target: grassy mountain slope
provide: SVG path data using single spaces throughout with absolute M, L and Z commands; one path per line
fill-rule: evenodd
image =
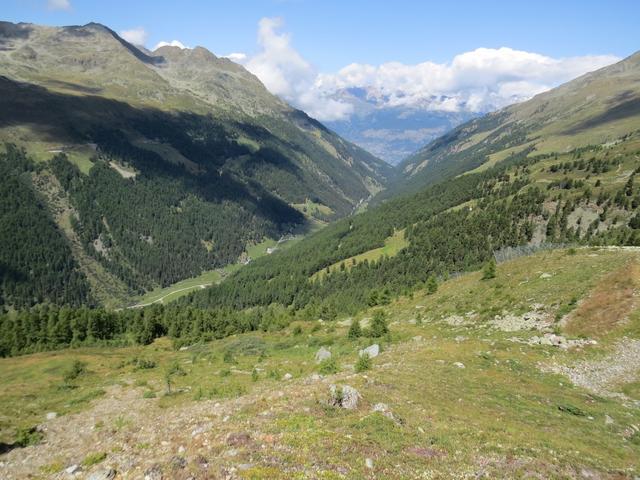
M 186 50 L 166 47 L 152 53 L 140 50 L 99 24 L 58 28 L 1 22 L 0 31 L 0 140 L 26 147 L 28 155 L 44 165 L 33 180 L 45 200 L 58 188 L 69 204 L 66 215 L 56 219 L 72 244 L 78 237 L 87 256 L 73 255 L 88 276 L 94 295 L 104 304 L 120 301 L 123 288 L 131 293 L 169 284 L 236 261 L 248 245 L 283 235 L 306 222 L 305 215 L 328 221 L 343 216 L 381 189 L 393 173 L 390 167 L 273 96 L 246 70 L 201 48 Z M 114 287 L 98 293 L 95 286 L 106 283 Z M 110 279 L 92 274 L 102 268 Z M 48 161 L 59 153 L 66 155 L 53 163 Z M 308 202 L 319 208 L 303 211 Z
M 192 304 L 199 307 L 224 305 L 240 308 L 277 303 L 308 311 L 308 315 L 331 316 L 331 312 L 354 313 L 369 305 L 388 301 L 390 297 L 415 289 L 432 277 L 444 278 L 462 271 L 478 269 L 499 251 L 512 247 L 538 246 L 542 243 L 613 244 L 638 244 L 640 224 L 637 220 L 640 200 L 636 174 L 640 166 L 640 135 L 634 134 L 613 145 L 597 145 L 566 153 L 553 153 L 529 157 L 524 155 L 514 156 L 493 167 L 437 183 L 414 196 L 396 199 L 354 217 L 340 221 L 309 237 L 290 249 L 260 260 L 233 275 L 220 285 L 193 294 L 190 298 Z M 357 262 L 385 245 L 395 233 L 404 229 L 404 247 L 392 256 L 370 256 L 371 260 Z M 329 266 L 330 274 L 322 274 L 322 281 L 314 281 Z M 352 263 L 342 268 L 341 262 Z
M 499 111 L 468 122 L 430 143 L 400 164 L 404 177 L 382 194 L 376 201 L 382 201 L 394 195 L 412 193 L 418 191 L 425 186 L 445 178 L 499 162 L 511 156 L 524 153 L 531 155 L 553 152 L 564 152 L 589 145 L 603 144 L 616 141 L 622 136 L 639 128 L 640 122 L 640 52 L 620 62 L 583 76 L 535 97 L 528 101 L 507 107 Z
M 476 478 L 579 478 L 632 479 L 640 473 L 639 411 L 640 321 L 637 299 L 639 255 L 636 250 L 589 248 L 540 252 L 499 264 L 494 280 L 482 280 L 476 272 L 444 282 L 433 295 L 421 290 L 384 307 L 391 333 L 383 338 L 347 338 L 348 322 L 296 321 L 276 333 L 257 332 L 196 344 L 177 352 L 165 338 L 150 345 L 117 349 L 91 348 L 0 359 L 0 419 L 0 442 L 12 446 L 18 430 L 44 423 L 44 441 L 27 448 L 14 448 L 2 456 L 4 479 L 60 475 L 70 465 L 83 463 L 86 474 L 112 468 L 122 477 L 137 477 L 156 470 L 172 477 L 208 478 L 234 471 L 237 478 Z M 330 384 L 355 387 L 362 397 L 353 411 L 335 407 L 328 403 Z M 372 359 L 369 370 L 355 372 L 358 350 L 375 342 L 382 346 L 382 354 Z M 313 359 L 321 345 L 330 350 L 336 363 L 319 365 Z M 87 364 L 75 379 L 64 380 L 75 359 Z M 379 307 L 354 316 L 365 326 Z M 171 391 L 168 395 L 165 373 L 173 370 Z M 540 338 L 553 339 L 568 348 L 538 342 Z M 57 412 L 58 418 L 45 420 L 46 412 Z

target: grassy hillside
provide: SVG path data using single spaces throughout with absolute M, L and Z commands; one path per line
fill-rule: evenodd
M 2 455 L 3 478 L 53 477 L 75 463 L 88 473 L 113 469 L 122 477 L 136 477 L 155 470 L 174 477 L 206 478 L 230 471 L 238 478 L 425 478 L 459 478 L 481 475 L 491 478 L 519 478 L 536 475 L 546 478 L 634 478 L 640 471 L 639 413 L 640 321 L 637 300 L 640 258 L 636 249 L 583 248 L 546 251 L 500 263 L 494 279 L 484 280 L 476 272 L 443 282 L 435 293 L 420 290 L 386 305 L 334 322 L 294 321 L 278 333 L 254 332 L 211 342 L 199 342 L 177 352 L 164 337 L 147 346 L 116 349 L 88 348 L 0 359 L 0 381 L 5 387 L 0 395 L 0 438 L 8 452 Z M 329 403 L 331 384 L 353 386 L 361 397 L 355 409 L 342 409 Z M 380 338 L 367 338 L 367 325 L 379 310 L 385 311 L 390 333 Z M 375 342 L 383 351 L 366 369 L 358 362 L 358 350 Z M 346 333 L 352 320 L 360 320 L 366 336 L 349 340 Z M 317 364 L 313 358 L 321 345 L 331 351 L 333 362 Z M 42 434 L 29 436 L 24 432 L 37 423 L 45 426 Z M 12 444 L 17 438 L 34 445 L 24 448 Z M 58 418 L 44 418 L 53 411 Z
M 394 172 L 385 163 L 338 137 L 319 123 L 270 94 L 258 80 L 240 66 L 200 48 L 190 50 L 166 47 L 154 52 L 143 52 L 99 24 L 60 28 L 0 22 L 0 139 L 26 148 L 27 155 L 42 164 L 33 182 L 72 247 L 73 259 L 87 278 L 94 298 L 103 305 L 115 306 L 138 294 L 235 263 L 246 245 L 268 238 L 276 239 L 309 222 L 295 209 L 308 202 L 316 207 L 304 212 L 312 221 L 329 221 L 346 215 L 385 185 Z M 55 215 L 61 201 L 66 213 Z
M 640 52 L 620 62 L 588 74 L 549 91 L 541 94 L 528 101 L 507 107 L 499 111 L 468 122 L 430 143 L 400 164 L 404 176 L 377 198 L 376 203 L 388 199 L 394 195 L 414 193 L 434 182 L 519 155 L 531 156 L 555 152 L 562 153 L 582 147 L 616 142 L 625 135 L 638 130 L 640 117 Z
M 240 308 L 278 303 L 307 311 L 311 317 L 327 315 L 336 310 L 352 314 L 367 306 L 420 287 L 433 276 L 442 279 L 462 271 L 478 269 L 501 249 L 553 243 L 636 245 L 638 241 L 637 216 L 640 197 L 635 176 L 640 165 L 640 137 L 635 133 L 609 145 L 596 145 L 564 153 L 560 152 L 533 156 L 515 155 L 495 166 L 440 182 L 411 197 L 396 199 L 365 213 L 331 225 L 288 251 L 262 260 L 235 274 L 222 284 L 192 295 L 186 301 L 197 307 L 220 305 Z M 381 252 L 387 238 L 403 229 L 406 245 L 394 255 L 366 259 L 369 252 Z M 354 258 L 363 258 L 362 262 L 347 266 Z M 322 282 L 309 281 L 322 275 Z

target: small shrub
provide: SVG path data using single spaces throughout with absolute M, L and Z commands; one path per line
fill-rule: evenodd
M 339 369 L 336 359 L 332 357 L 322 361 L 318 366 L 318 372 L 324 375 L 337 373 Z
M 355 370 L 358 374 L 359 373 L 369 370 L 371 367 L 371 360 L 368 354 L 364 353 L 366 354 L 361 355 L 355 365 Z
M 254 368 L 252 371 L 251 377 L 253 382 L 257 382 L 259 379 L 259 374 L 257 370 L 257 369 Z
M 86 373 L 87 364 L 77 359 L 75 359 L 69 368 L 64 372 L 63 377 L 64 382 L 70 382 L 77 379 L 80 376 Z
M 558 409 L 563 412 L 571 414 L 577 416 L 587 416 L 587 413 L 582 410 L 578 407 L 574 406 L 570 404 L 565 404 L 561 405 L 558 405 Z
M 143 398 L 148 399 L 156 398 L 156 395 L 154 391 L 152 391 L 148 390 L 150 391 L 145 391 L 143 394 Z
M 296 325 L 293 330 L 292 332 L 294 336 L 298 336 L 302 334 L 303 332 L 302 328 L 300 325 Z
M 281 379 L 281 375 L 279 371 L 276 369 L 272 370 L 270 370 L 268 374 L 268 377 L 273 379 L 275 380 L 279 380 Z
M 185 371 L 180 364 L 176 361 L 175 361 L 169 366 L 168 371 L 168 373 L 172 375 L 179 376 L 186 376 L 186 372 Z
M 232 373 L 230 369 L 224 369 L 219 372 L 219 376 L 223 378 L 231 376 Z
M 64 464 L 58 461 L 50 464 L 44 465 L 40 467 L 40 471 L 44 474 L 48 475 L 52 475 L 62 471 L 64 468 Z
M 226 363 L 231 364 L 235 362 L 233 355 L 233 352 L 230 350 L 226 350 L 224 354 L 223 359 L 224 363 Z
M 152 360 L 144 359 L 136 359 L 135 363 L 134 364 L 134 370 L 141 370 L 152 369 L 156 367 L 156 362 Z
M 16 434 L 15 445 L 21 447 L 25 447 L 37 444 L 43 439 L 43 434 L 36 429 L 36 427 L 29 428 L 21 428 L 17 430 Z
M 165 373 L 165 380 L 168 394 L 171 394 L 171 390 L 172 380 L 174 376 L 186 376 L 186 373 L 183 368 L 179 365 L 177 361 L 174 361 L 167 369 Z
M 120 431 L 129 426 L 132 423 L 132 421 L 121 415 L 117 417 L 116 417 L 114 421 L 114 428 L 116 431 Z
M 89 467 L 97 464 L 105 460 L 107 456 L 107 452 L 96 452 L 88 455 L 82 460 L 81 465 L 85 467 Z

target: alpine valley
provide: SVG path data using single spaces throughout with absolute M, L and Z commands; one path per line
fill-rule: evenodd
M 351 138 L 371 121 L 370 135 L 358 141 L 383 157 L 402 161 L 393 167 L 272 94 L 245 67 L 203 49 L 163 46 L 152 51 L 131 44 L 103 24 L 56 27 L 0 22 L 0 296 L 0 478 L 131 479 L 545 478 L 632 480 L 640 475 L 640 177 L 640 52 L 517 104 L 481 116 L 416 113 L 412 118 L 368 104 L 361 91 L 341 92 L 364 110 L 351 124 L 330 125 Z M 375 147 L 375 135 L 395 134 L 376 127 L 377 118 L 411 130 L 427 142 L 412 152 L 402 136 L 393 152 Z

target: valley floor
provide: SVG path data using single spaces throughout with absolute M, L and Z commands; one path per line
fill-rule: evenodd
M 496 278 L 482 281 L 478 272 L 445 281 L 432 296 L 422 291 L 384 307 L 390 323 L 390 335 L 381 339 L 347 339 L 350 318 L 332 322 L 296 322 L 283 332 L 255 332 L 174 351 L 166 338 L 147 346 L 115 349 L 89 348 L 0 359 L 0 443 L 7 451 L 0 455 L 0 477 L 8 479 L 39 478 L 151 478 L 284 478 L 527 478 L 634 479 L 640 473 L 640 252 L 634 249 L 589 249 L 545 251 L 499 264 Z M 338 408 L 329 402 L 331 385 L 355 387 L 361 397 L 355 409 Z M 17 430 L 37 424 L 43 438 L 29 447 L 11 448 Z M 382 347 L 368 370 L 357 373 L 358 350 L 376 342 Z M 61 378 L 75 359 L 86 363 L 87 369 L 70 382 Z M 335 362 L 316 363 L 315 355 L 322 346 L 330 351 Z M 358 317 L 365 327 L 374 311 L 369 311 Z M 172 389 L 167 394 L 167 371 Z

